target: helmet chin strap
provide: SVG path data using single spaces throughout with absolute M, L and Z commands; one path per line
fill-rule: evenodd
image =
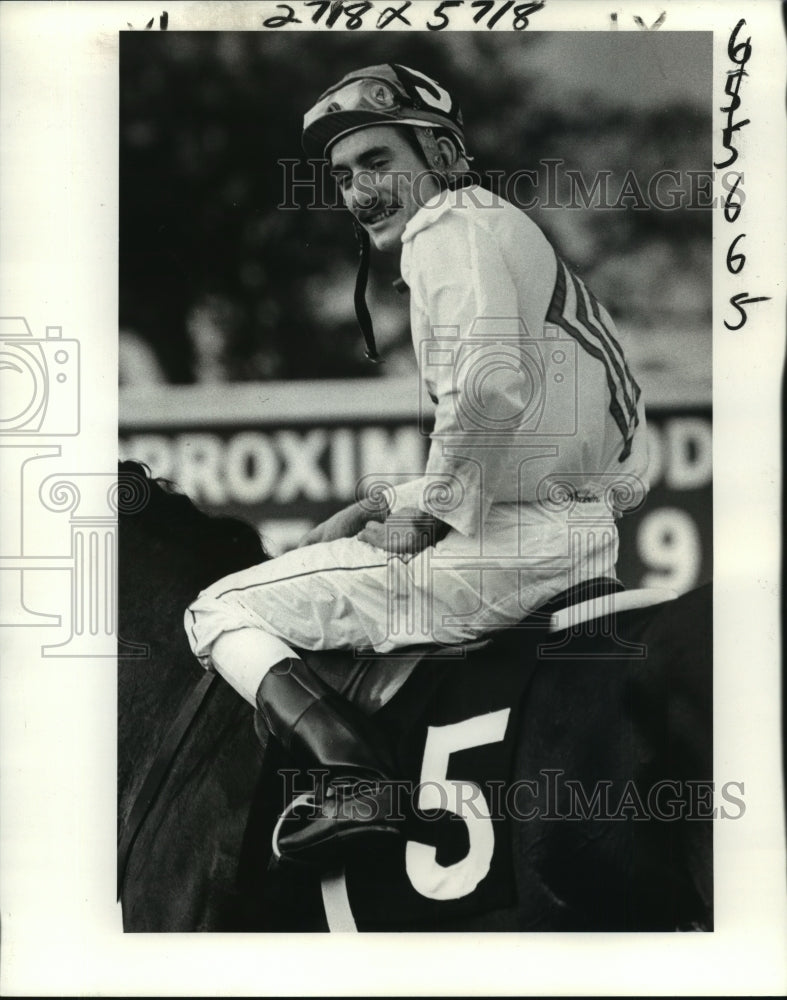
M 366 346 L 366 357 L 375 364 L 384 361 L 377 352 L 372 321 L 365 296 L 368 279 L 370 262 L 370 240 L 367 232 L 358 222 L 354 220 L 355 233 L 360 245 L 360 257 L 354 295 L 354 303 L 356 315 Z

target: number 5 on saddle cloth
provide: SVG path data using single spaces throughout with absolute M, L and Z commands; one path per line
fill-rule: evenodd
M 395 750 L 401 795 L 409 795 L 417 809 L 441 817 L 437 846 L 402 840 L 350 858 L 344 876 L 348 917 L 362 930 L 666 929 L 708 923 L 709 872 L 688 876 L 681 860 L 686 824 L 619 822 L 633 817 L 599 813 L 599 788 L 613 805 L 632 793 L 646 799 L 649 786 L 660 779 L 707 778 L 711 772 L 710 740 L 703 742 L 699 757 L 684 754 L 663 727 L 671 695 L 663 676 L 668 670 L 684 676 L 701 675 L 705 691 L 711 662 L 705 654 L 665 651 L 662 643 L 646 643 L 654 608 L 627 612 L 621 634 L 596 622 L 550 636 L 544 627 L 552 610 L 468 649 L 462 658 L 360 663 L 352 673 L 356 697 L 375 711 L 374 720 Z M 328 930 L 318 873 L 287 864 L 271 868 L 262 880 L 265 909 L 276 914 L 276 930 Z M 308 789 L 307 778 L 285 765 L 268 782 L 264 797 L 281 811 L 289 796 Z M 707 845 L 709 824 L 693 822 L 689 829 Z

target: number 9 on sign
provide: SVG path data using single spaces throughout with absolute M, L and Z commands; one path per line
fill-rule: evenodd
M 672 507 L 664 507 L 651 512 L 643 518 L 637 533 L 637 548 L 643 563 L 653 571 L 643 575 L 641 587 L 668 587 L 683 593 L 694 586 L 699 576 L 701 565 L 701 547 L 698 529 L 693 519 L 686 511 Z

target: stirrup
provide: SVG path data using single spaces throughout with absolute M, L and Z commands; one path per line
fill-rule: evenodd
M 281 861 L 283 856 L 279 848 L 279 837 L 284 823 L 291 814 L 297 809 L 305 805 L 310 805 L 316 808 L 316 798 L 314 793 L 307 792 L 296 796 L 286 807 L 278 819 L 273 831 L 272 838 L 272 848 L 273 854 L 277 861 Z

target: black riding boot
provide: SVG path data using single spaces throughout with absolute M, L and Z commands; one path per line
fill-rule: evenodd
M 383 751 L 374 744 L 367 718 L 329 687 L 300 659 L 286 659 L 275 665 L 264 677 L 257 692 L 257 705 L 270 731 L 300 765 L 329 771 L 324 794 L 318 790 L 305 817 L 293 811 L 281 826 L 274 848 L 284 857 L 320 865 L 338 862 L 362 837 L 364 846 L 370 838 L 387 839 L 405 834 L 401 823 L 394 822 L 393 787 L 390 782 L 392 768 Z

